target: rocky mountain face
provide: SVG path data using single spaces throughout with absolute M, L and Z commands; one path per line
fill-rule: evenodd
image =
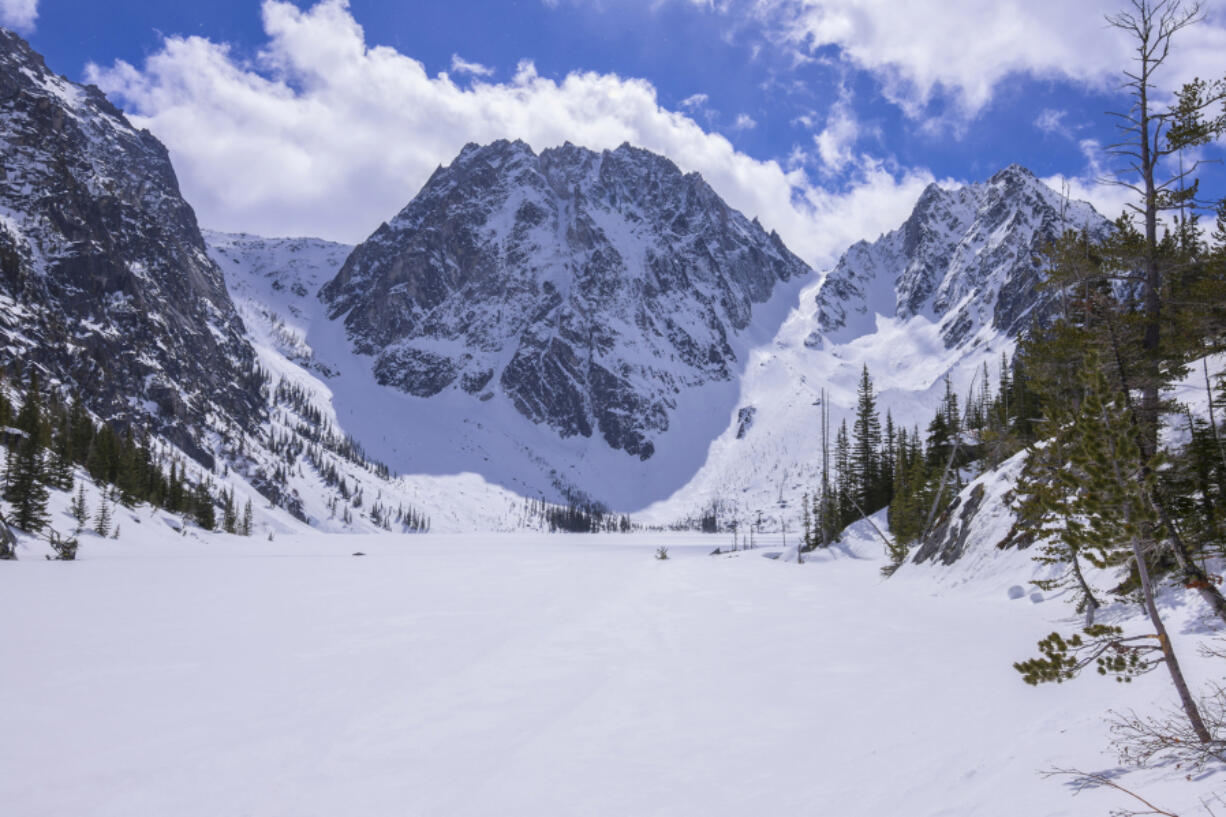
M 810 271 L 776 236 L 727 206 L 697 174 L 684 174 L 667 159 L 627 145 L 600 153 L 569 145 L 535 154 L 525 143 L 501 141 L 486 146 L 468 145 L 449 167 L 437 169 L 417 198 L 357 248 L 321 292 L 332 319 L 342 318 L 354 348 L 371 357 L 378 382 L 423 398 L 458 389 L 481 401 L 503 393 L 521 414 L 566 436 L 602 437 L 611 447 L 646 461 L 655 452 L 654 438 L 668 429 L 676 395 L 688 388 L 734 377 L 738 360 L 731 341 L 749 326 L 754 306 L 769 299 L 777 284 Z
M 1032 321 L 1043 317 L 1051 306 L 1051 297 L 1036 287 L 1043 278 L 1041 250 L 1068 229 L 1088 229 L 1093 235 L 1103 235 L 1111 225 L 1087 203 L 1068 201 L 1024 168 L 1012 164 L 986 182 L 949 190 L 931 184 L 923 193 L 905 224 L 871 243 L 861 240 L 845 253 L 817 295 L 819 331 L 812 340 L 817 345 L 823 337 L 839 344 L 874 331 L 876 314 L 904 319 L 921 314 L 940 324 L 945 345 L 952 348 L 987 326 L 1014 337 Z
M 208 256 L 192 210 L 182 198 L 166 150 L 149 132 L 135 129 L 97 88 L 78 85 L 52 73 L 22 38 L 0 28 L 0 343 L 6 360 L 39 364 L 50 377 L 78 391 L 89 407 L 102 418 L 123 421 L 137 417 L 204 463 L 212 460 L 203 440 L 207 423 L 220 418 L 249 428 L 260 418 L 261 404 L 252 351 L 217 266 Z

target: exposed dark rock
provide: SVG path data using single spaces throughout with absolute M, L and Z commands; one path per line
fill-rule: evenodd
M 935 559 L 946 565 L 952 564 L 962 556 L 976 516 L 983 502 L 986 492 L 983 484 L 976 484 L 963 504 L 961 497 L 956 498 L 937 520 L 928 535 L 922 539 L 913 559 L 916 564 Z
M 207 465 L 213 460 L 203 438 L 211 417 L 219 415 L 249 429 L 259 423 L 261 403 L 253 355 L 216 265 L 208 257 L 192 210 L 182 199 L 166 150 L 149 132 L 136 130 L 97 88 L 79 86 L 53 74 L 21 37 L 0 28 L 0 345 L 5 362 L 40 365 L 51 379 L 77 391 L 89 407 L 102 418 L 122 423 L 139 420 Z
M 808 273 L 808 267 L 785 248 L 779 238 L 727 206 L 697 174 L 684 174 L 666 158 L 628 146 L 600 153 L 569 145 L 536 154 L 523 142 L 499 141 L 487 146 L 468 145 L 448 168 L 438 168 L 416 199 L 354 250 L 336 277 L 320 293 L 333 319 L 342 318 L 357 351 L 373 356 L 378 380 L 424 398 L 455 387 L 486 400 L 499 391 L 528 419 L 551 426 L 564 436 L 598 434 L 611 446 L 646 460 L 655 451 L 654 436 L 667 429 L 680 390 L 734 377 L 736 358 L 731 339 L 749 325 L 754 305 L 768 300 L 778 282 Z
M 757 410 L 755 406 L 747 406 L 739 409 L 737 417 L 737 426 L 736 439 L 743 439 L 752 427 L 754 422 Z
M 941 335 L 948 348 L 963 344 L 985 325 L 1014 338 L 1036 321 L 1044 321 L 1054 308 L 1055 294 L 1038 286 L 1044 278 L 1042 250 L 1068 229 L 1087 229 L 1098 237 L 1110 231 L 1110 223 L 1083 202 L 1068 202 L 1021 166 L 1010 165 L 985 183 L 947 190 L 932 184 L 924 191 L 905 224 L 874 242 L 858 242 L 845 253 L 817 295 L 820 332 L 841 344 L 873 330 L 875 314 L 906 319 L 921 314 L 941 324 Z M 819 338 L 805 344 L 819 348 Z

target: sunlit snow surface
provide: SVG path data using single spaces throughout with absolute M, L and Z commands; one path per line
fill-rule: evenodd
M 1169 697 L 1161 671 L 1125 687 L 1093 676 L 1060 687 L 1028 688 L 1010 665 L 1070 614 L 1062 600 L 1009 599 L 1007 585 L 1030 574 L 1025 553 L 936 570 L 908 566 L 888 582 L 880 579 L 880 544 L 854 530 L 845 549 L 798 564 L 762 558 L 774 547 L 716 557 L 707 554 L 726 537 L 635 535 L 278 536 L 275 540 L 170 532 L 162 516 L 120 511 L 120 540 L 84 535 L 80 562 L 46 563 L 38 546 L 25 544 L 16 563 L 0 563 L 0 655 L 5 703 L 0 710 L 0 813 L 10 815 L 334 817 L 338 815 L 908 815 L 1090 815 L 1128 804 L 1114 793 L 1072 791 L 1036 772 L 1059 765 L 1115 773 L 1102 719 L 1107 709 L 1152 708 Z M 1188 782 L 1169 772 L 1132 772 L 1120 781 L 1182 815 L 1225 784 L 1221 774 Z M 1167 609 L 1195 686 L 1213 678 L 1212 666 L 1195 655 L 1197 602 Z M 975 570 L 983 581 L 959 581 L 963 570 Z M 652 557 L 662 543 L 670 548 L 667 562 Z

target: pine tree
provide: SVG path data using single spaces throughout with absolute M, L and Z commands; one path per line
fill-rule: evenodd
M 172 462 L 168 482 L 165 505 L 167 510 L 177 513 L 186 510 L 186 498 L 183 484 L 177 461 Z
M 53 441 L 52 454 L 47 476 L 49 484 L 62 491 L 70 491 L 74 488 L 73 458 L 71 432 L 67 415 L 65 415 L 59 424 Z
M 928 425 L 925 446 L 925 457 L 928 470 L 932 472 L 943 469 L 948 461 L 953 449 L 953 434 L 948 421 L 947 413 L 942 409 L 937 411 Z
M 110 535 L 112 519 L 108 501 L 104 492 L 100 497 L 98 510 L 95 516 L 94 525 L 94 529 L 97 534 L 104 538 Z
M 216 528 L 216 519 L 214 502 L 208 488 L 204 483 L 200 481 L 195 488 L 193 499 L 195 521 L 203 530 L 212 531 Z
M 835 500 L 837 507 L 837 527 L 840 531 L 858 518 L 853 503 L 855 487 L 851 467 L 851 450 L 846 419 L 841 424 L 835 440 L 835 467 L 836 475 Z
M 43 443 L 45 436 L 45 424 L 42 407 L 39 380 L 36 369 L 31 368 L 23 403 L 14 420 L 14 426 L 23 433 L 14 450 L 10 449 L 7 461 L 4 498 L 13 505 L 13 524 L 20 529 L 37 533 L 46 525 L 49 494 L 45 485 L 47 478 L 44 460 Z
M 253 508 L 251 499 L 249 497 L 245 502 L 240 529 L 240 533 L 244 536 L 251 536 L 253 523 Z
M 222 523 L 223 531 L 230 534 L 237 534 L 238 526 L 238 519 L 236 509 L 234 503 L 233 490 L 226 492 L 223 491 L 224 498 Z
M 5 499 L 13 505 L 12 521 L 15 526 L 28 532 L 39 532 L 48 522 L 47 509 L 49 494 L 44 484 L 45 476 L 42 450 L 35 435 L 26 434 L 17 447 L 9 474 Z
M 82 462 L 89 451 L 96 430 L 78 395 L 74 395 L 69 409 L 70 447 L 76 462 Z
M 876 409 L 876 400 L 867 364 L 863 368 L 858 390 L 857 410 L 853 428 L 853 439 L 850 457 L 850 465 L 856 504 L 864 514 L 870 514 L 879 509 L 880 477 L 879 451 L 881 444 L 881 428 Z
M 886 507 L 893 500 L 897 451 L 897 433 L 891 412 L 887 410 L 882 452 L 880 459 L 881 464 L 878 491 L 878 499 L 877 503 L 879 507 Z
M 44 419 L 39 379 L 36 368 L 31 367 L 23 403 L 14 420 L 14 426 L 21 431 L 34 438 L 35 442 L 41 448 L 45 442 L 46 431 L 44 427 Z
M 1090 355 L 1083 376 L 1086 391 L 1067 439 L 1067 466 L 1060 476 L 1059 488 L 1040 496 L 1048 511 L 1062 520 L 1062 542 L 1070 554 L 1081 555 L 1104 565 L 1131 560 L 1143 606 L 1155 631 L 1154 635 L 1125 637 L 1120 627 L 1091 623 L 1070 638 L 1054 633 L 1039 642 L 1041 657 L 1014 664 L 1027 683 L 1060 682 L 1076 676 L 1084 667 L 1095 664 L 1100 674 L 1111 674 L 1126 681 L 1159 665 L 1165 666 L 1193 731 L 1203 744 L 1213 740 L 1191 695 L 1156 603 L 1150 564 L 1157 550 L 1157 543 L 1148 538 L 1158 519 L 1151 496 L 1156 484 L 1154 463 L 1149 463 L 1138 441 L 1127 395 L 1110 388 L 1096 358 Z
M 89 517 L 84 482 L 79 484 L 77 492 L 70 504 L 70 512 L 72 516 L 77 522 L 77 529 L 79 530 L 83 528 Z

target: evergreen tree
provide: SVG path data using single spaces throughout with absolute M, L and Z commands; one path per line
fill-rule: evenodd
M 79 396 L 74 395 L 69 411 L 70 445 L 74 461 L 81 462 L 88 453 L 96 431 L 94 424 L 81 402 Z
M 69 417 L 65 414 L 58 425 L 53 441 L 52 454 L 47 476 L 49 484 L 62 491 L 71 491 L 74 484 L 72 438 L 69 422 Z
M 94 529 L 97 534 L 104 538 L 110 535 L 112 519 L 108 501 L 104 492 L 99 499 L 99 505 L 94 522 Z
M 223 510 L 222 525 L 224 532 L 232 534 L 237 533 L 238 518 L 234 502 L 233 491 L 223 492 L 224 499 Z
M 177 461 L 172 463 L 167 488 L 165 506 L 167 510 L 178 513 L 186 510 L 186 496 Z
M 1130 560 L 1144 608 L 1156 633 L 1150 636 L 1125 637 L 1120 627 L 1091 623 L 1070 638 L 1054 633 L 1039 642 L 1041 657 L 1014 664 L 1027 683 L 1060 682 L 1073 677 L 1091 663 L 1101 672 L 1127 680 L 1161 665 L 1165 666 L 1192 729 L 1203 744 L 1213 741 L 1188 688 L 1156 603 L 1151 568 L 1158 544 L 1148 537 L 1158 519 L 1151 497 L 1156 483 L 1155 471 L 1138 442 L 1127 395 L 1110 388 L 1096 360 L 1090 356 L 1084 374 L 1085 394 L 1067 439 L 1068 462 L 1057 489 L 1041 493 L 1037 500 L 1045 512 L 1060 519 L 1061 544 L 1070 555 L 1082 555 L 1104 565 Z M 1053 551 L 1049 548 L 1041 557 L 1051 559 Z
M 14 426 L 21 431 L 33 438 L 36 444 L 40 448 L 44 447 L 46 434 L 40 389 L 40 385 L 37 370 L 31 367 L 23 403 L 14 421 Z
M 207 531 L 213 531 L 216 526 L 216 519 L 214 502 L 208 488 L 204 483 L 200 482 L 196 486 L 193 499 L 195 521 L 201 528 Z
M 878 508 L 888 506 L 894 496 L 895 471 L 897 456 L 897 432 L 891 413 L 887 410 L 882 449 L 880 459 L 880 472 L 877 491 L 878 495 L 876 504 Z
M 854 506 L 855 486 L 851 463 L 851 449 L 846 420 L 841 423 L 835 442 L 835 469 L 836 475 L 835 498 L 838 515 L 837 527 L 840 531 L 859 517 Z
M 870 514 L 879 509 L 881 496 L 879 451 L 881 444 L 881 427 L 876 408 L 876 400 L 868 368 L 865 363 L 859 385 L 856 415 L 853 427 L 853 438 L 850 456 L 850 464 L 855 500 L 863 513 Z
M 248 498 L 245 503 L 240 528 L 240 533 L 244 536 L 251 536 L 253 523 L 253 508 L 251 499 Z
M 927 428 L 927 437 L 925 447 L 925 458 L 927 467 L 930 472 L 935 472 L 945 467 L 953 450 L 953 433 L 949 425 L 947 413 L 942 409 L 937 411 Z
M 28 532 L 39 532 L 48 522 L 47 509 L 49 495 L 44 483 L 45 477 L 42 451 L 36 436 L 27 433 L 18 445 L 9 474 L 5 498 L 13 507 L 12 521 L 15 526 Z
M 77 529 L 79 530 L 83 528 L 89 517 L 84 483 L 83 482 L 78 485 L 77 492 L 70 504 L 70 512 L 72 516 L 77 522 Z

